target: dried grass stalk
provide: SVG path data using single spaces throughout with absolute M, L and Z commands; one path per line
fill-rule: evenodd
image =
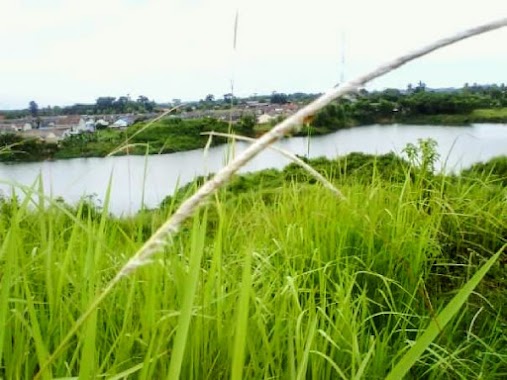
M 332 88 L 315 100 L 268 131 L 224 167 L 211 179 L 201 186 L 195 194 L 182 203 L 176 211 L 146 242 L 118 273 L 113 282 L 117 281 L 121 278 L 128 275 L 149 260 L 149 258 L 169 242 L 173 235 L 177 232 L 183 221 L 190 217 L 194 212 L 205 200 L 211 194 L 227 182 L 233 174 L 255 157 L 259 153 L 276 141 L 297 128 L 307 119 L 312 117 L 317 112 L 336 99 L 350 93 L 356 92 L 368 82 L 400 67 L 408 62 L 441 48 L 473 36 L 503 27 L 507 25 L 507 17 L 502 19 L 460 32 L 452 36 L 444 38 L 401 56 L 380 66 L 369 73 L 358 77 L 339 86 Z
M 317 99 L 277 125 L 258 139 L 217 173 L 213 178 L 208 181 L 193 195 L 181 204 L 174 214 L 158 229 L 120 270 L 85 312 L 81 316 L 40 370 L 35 379 L 39 378 L 45 370 L 64 348 L 71 338 L 106 297 L 120 280 L 150 262 L 151 257 L 172 241 L 173 236 L 177 233 L 182 223 L 192 215 L 203 204 L 207 197 L 226 183 L 231 177 L 235 173 L 258 154 L 280 138 L 294 130 L 306 120 L 334 100 L 347 94 L 356 92 L 368 82 L 400 67 L 408 62 L 437 50 L 473 36 L 507 26 L 507 18 L 504 18 L 476 27 L 462 31 L 452 36 L 441 39 L 428 45 L 403 55 L 382 65 L 370 72 L 338 86 L 330 89 Z
M 278 152 L 284 156 L 291 160 L 303 168 L 326 188 L 336 195 L 340 200 L 346 200 L 346 198 L 340 190 L 336 188 L 333 184 L 324 177 L 312 167 L 305 162 L 296 155 L 286 150 L 281 148 L 274 145 L 270 145 L 269 148 Z M 204 135 L 226 137 L 248 142 L 255 142 L 256 139 L 244 136 L 234 134 L 222 133 L 212 131 L 212 132 L 201 133 Z

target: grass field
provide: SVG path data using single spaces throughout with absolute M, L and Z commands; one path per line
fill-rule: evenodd
M 491 118 L 507 118 L 507 108 L 493 108 L 489 109 L 477 109 L 472 112 L 472 116 L 478 117 Z
M 42 369 L 41 378 L 174 379 L 231 379 L 383 378 L 401 362 L 411 347 L 423 344 L 432 322 L 435 335 L 406 368 L 408 379 L 501 379 L 507 376 L 507 325 L 505 252 L 495 261 L 507 240 L 507 190 L 501 181 L 505 175 L 485 166 L 457 177 L 434 176 L 410 164 L 395 170 L 380 158 L 369 165 L 355 163 L 315 161 L 315 166 L 341 189 L 348 200 L 343 201 L 293 168 L 282 172 L 268 171 L 236 179 L 230 187 L 218 193 L 150 265 L 123 279 L 77 331 L 68 344 L 47 361 L 82 314 L 131 255 L 169 215 L 180 197 L 171 198 L 162 208 L 119 220 L 108 215 L 106 206 L 102 211 L 84 203 L 76 208 L 53 202 L 35 194 L 33 203 L 4 199 L 0 206 L 0 379 L 30 379 Z M 440 318 L 455 295 L 465 304 L 461 307 L 451 303 L 453 317 L 446 326 Z M 473 276 L 488 260 L 491 267 L 477 287 L 471 287 Z M 462 293 L 474 291 L 468 299 Z
M 471 114 L 470 117 L 471 122 L 480 122 L 503 123 L 507 123 L 507 107 L 503 108 L 479 109 L 474 110 Z

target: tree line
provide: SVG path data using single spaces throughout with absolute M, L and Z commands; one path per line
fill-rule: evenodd
M 444 91 L 429 90 L 424 83 L 420 82 L 417 86 L 408 85 L 406 90 L 392 89 L 369 92 L 363 89 L 355 97 L 344 99 L 330 105 L 317 114 L 310 125 L 317 128 L 337 129 L 359 124 L 400 121 L 400 122 L 421 119 L 437 115 L 464 116 L 460 119 L 455 116 L 453 120 L 466 122 L 471 120 L 466 117 L 473 111 L 479 109 L 499 109 L 507 107 L 507 87 L 503 84 L 482 86 L 475 84 L 471 86 L 467 84 L 461 89 Z
M 494 108 L 507 107 L 507 89 L 505 84 L 482 85 L 465 83 L 462 88 L 445 91 L 427 89 L 426 83 L 420 82 L 416 85 L 409 84 L 405 90 L 391 88 L 380 91 L 369 92 L 363 89 L 355 98 L 347 100 L 341 100 L 339 106 L 335 105 L 330 107 L 319 114 L 315 121 L 315 126 L 323 123 L 328 125 L 330 120 L 335 124 L 342 124 L 352 119 L 359 123 L 372 122 L 381 118 L 392 117 L 394 113 L 405 116 L 447 114 L 451 115 L 466 114 L 477 108 Z M 1 111 L 6 119 L 11 119 L 30 116 L 34 117 L 66 115 L 86 115 L 153 112 L 158 105 L 154 101 L 142 95 L 135 100 L 127 96 L 114 97 L 110 96 L 102 96 L 97 98 L 95 104 L 77 104 L 62 107 L 58 106 L 40 108 L 35 101 L 31 101 L 27 109 L 11 111 Z M 239 98 L 230 93 L 224 94 L 223 99 L 218 99 L 212 94 L 207 94 L 201 101 L 185 103 L 188 109 L 202 109 L 225 108 L 244 104 L 248 101 L 257 101 L 262 103 L 279 104 L 293 103 L 305 104 L 315 99 L 319 94 L 309 94 L 300 92 L 291 94 L 281 93 L 275 91 L 267 95 L 254 94 L 248 97 Z
M 55 106 L 39 107 L 35 100 L 29 102 L 28 109 L 3 111 L 2 112 L 6 119 L 13 119 L 32 116 L 33 118 L 42 117 L 66 115 L 94 115 L 111 114 L 134 113 L 147 113 L 155 111 L 157 105 L 155 101 L 151 100 L 147 96 L 140 95 L 136 100 L 132 99 L 128 96 L 113 97 L 111 96 L 102 96 L 97 98 L 95 104 L 76 104 L 68 106 Z

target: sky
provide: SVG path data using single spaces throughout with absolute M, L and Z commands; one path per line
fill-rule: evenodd
M 211 93 L 218 98 L 231 91 L 231 82 L 236 96 L 277 92 L 322 92 L 338 83 L 342 77 L 350 79 L 404 52 L 465 28 L 507 16 L 507 0 L 380 0 L 207 0 L 0 0 L 0 109 L 26 108 L 32 99 L 41 107 L 79 103 L 93 103 L 98 96 L 144 95 L 159 102 L 169 102 L 173 99 L 198 100 Z M 461 86 L 465 83 L 507 83 L 507 27 L 460 43 L 425 57 L 371 83 L 368 89 L 380 89 L 389 87 L 406 88 L 407 84 L 421 80 L 431 87 Z M 238 14 L 236 46 L 233 50 L 235 15 Z

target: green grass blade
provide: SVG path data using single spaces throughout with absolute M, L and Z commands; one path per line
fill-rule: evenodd
M 31 292 L 27 281 L 23 281 L 24 288 L 26 294 L 27 308 L 30 321 L 30 325 L 32 333 L 32 338 L 35 344 L 35 351 L 39 364 L 40 365 L 46 361 L 49 354 L 43 338 L 42 331 L 39 319 L 37 317 L 37 313 L 33 301 L 33 297 Z M 53 377 L 49 368 L 48 371 L 42 374 L 43 379 L 50 379 Z
M 507 245 L 506 244 L 480 268 L 472 278 L 464 285 L 447 305 L 429 325 L 425 332 L 417 339 L 415 343 L 390 372 L 385 380 L 398 380 L 403 378 L 430 345 L 437 337 L 450 320 L 454 317 L 466 301 L 470 295 L 489 270 L 498 259 L 503 252 Z
M 239 301 L 239 306 L 237 312 L 235 336 L 233 352 L 231 379 L 236 380 L 241 379 L 244 365 L 245 352 L 248 327 L 249 301 L 251 286 L 251 253 L 247 252 L 244 264 L 242 277 L 240 298 Z
M 357 372 L 353 378 L 359 380 L 363 378 L 366 369 L 375 350 L 375 341 L 372 339 L 370 348 L 365 357 L 361 362 L 361 363 Z
M 318 320 L 316 316 L 315 316 L 312 321 L 309 329 L 304 350 L 303 355 L 301 362 L 298 367 L 297 374 L 297 380 L 304 380 L 307 376 L 306 372 L 307 372 L 308 363 L 311 349 L 317 328 L 317 324 Z
M 185 351 L 193 309 L 195 295 L 199 278 L 199 272 L 201 268 L 200 264 L 204 249 L 204 245 L 206 224 L 206 216 L 200 224 L 197 216 L 194 220 L 195 225 L 193 229 L 192 239 L 192 243 L 189 272 L 186 277 L 184 286 L 185 292 L 183 303 L 181 309 L 181 313 L 179 317 L 177 330 L 172 353 L 167 380 L 179 379 Z

